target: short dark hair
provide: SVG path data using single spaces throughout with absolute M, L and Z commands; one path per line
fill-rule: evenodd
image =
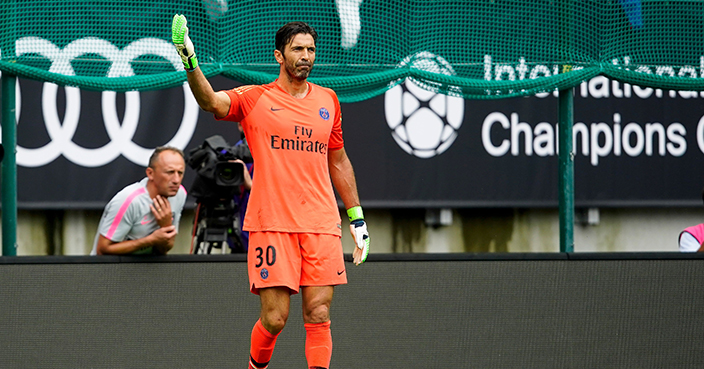
M 155 149 L 149 160 L 148 168 L 149 167 L 155 170 L 155 166 L 159 156 L 162 152 L 167 151 L 171 151 L 176 153 L 180 155 L 184 160 L 185 162 L 185 157 L 183 152 L 179 149 L 171 146 L 162 146 L 155 148 Z
M 275 40 L 275 45 L 276 49 L 283 53 L 286 47 L 297 34 L 309 34 L 313 37 L 314 41 L 317 41 L 318 35 L 314 28 L 304 22 L 300 21 L 293 21 L 295 22 L 290 22 L 281 27 L 276 33 Z

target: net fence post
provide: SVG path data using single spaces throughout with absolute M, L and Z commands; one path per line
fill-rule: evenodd
M 558 104 L 559 140 L 558 144 L 559 156 L 559 171 L 558 176 L 559 198 L 560 253 L 574 252 L 574 164 L 573 141 L 573 114 L 574 102 L 573 87 L 570 86 L 559 90 Z M 559 4 L 559 53 L 565 62 L 562 66 L 561 73 L 568 73 L 572 71 L 572 66 L 569 62 L 572 43 L 572 7 L 574 2 L 570 0 L 561 0 Z
M 571 87 L 559 91 L 559 106 L 558 110 L 559 118 L 559 177 L 558 181 L 559 191 L 559 212 L 560 234 L 560 252 L 574 252 L 574 157 L 572 144 L 573 112 L 573 90 Z
M 0 100 L 0 108 L 2 111 L 2 146 L 4 150 L 4 156 L 2 160 L 2 182 L 1 189 L 2 193 L 1 197 L 2 201 L 2 256 L 17 256 L 17 183 L 16 150 L 15 89 L 17 77 L 8 73 L 2 73 L 0 80 L 2 97 Z

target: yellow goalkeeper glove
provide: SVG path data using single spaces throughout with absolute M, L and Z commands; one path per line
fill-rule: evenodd
M 187 21 L 184 15 L 177 14 L 173 16 L 172 27 L 172 40 L 182 60 L 185 69 L 191 73 L 198 65 L 193 43 L 191 41 L 188 35 Z

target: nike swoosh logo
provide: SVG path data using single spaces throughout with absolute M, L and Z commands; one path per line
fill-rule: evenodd
M 337 274 L 340 275 L 344 273 L 345 272 L 343 269 L 342 271 L 338 271 Z
M 150 220 L 145 217 L 145 218 L 142 219 L 140 223 L 143 225 L 147 224 L 151 222 L 151 220 Z
M 277 111 L 284 110 L 284 108 L 277 108 L 271 107 L 271 109 L 270 107 L 271 111 Z

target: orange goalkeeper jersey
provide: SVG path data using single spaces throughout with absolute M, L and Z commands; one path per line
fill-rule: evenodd
M 296 233 L 302 232 L 341 235 L 339 212 L 329 172 L 328 161 L 328 150 L 340 150 L 343 146 L 340 106 L 336 94 L 331 90 L 308 82 L 309 92 L 303 99 L 295 99 L 274 82 L 266 85 L 248 85 L 226 91 L 231 100 L 228 116 L 220 119 L 241 123 L 254 160 L 254 177 L 243 228 L 249 231 L 270 231 Z

